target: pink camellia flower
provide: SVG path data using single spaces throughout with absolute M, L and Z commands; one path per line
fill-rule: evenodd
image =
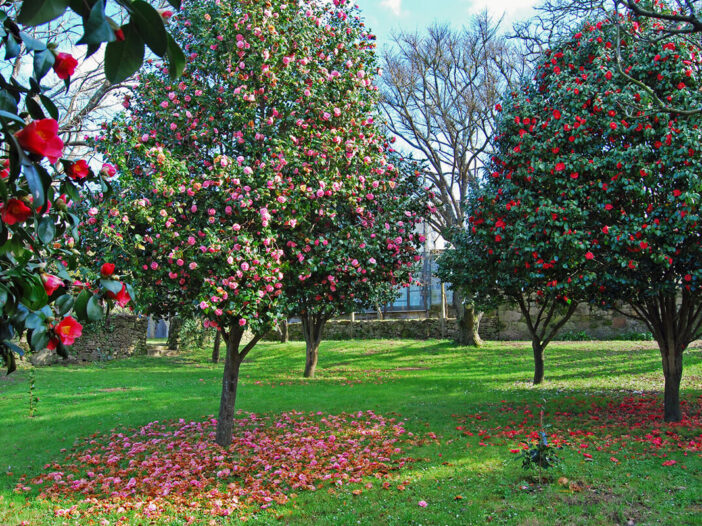
M 428 503 L 426 501 L 422 500 L 421 499 L 418 503 L 419 506 L 425 508 L 427 507 Z
M 100 171 L 105 177 L 113 177 L 116 173 L 116 169 L 113 165 L 108 163 L 104 163 Z
M 58 337 L 60 341 L 63 345 L 72 345 L 76 339 L 80 337 L 82 333 L 82 325 L 69 315 L 68 317 L 63 318 L 59 324 L 54 327 L 54 332 Z
M 42 280 L 47 296 L 51 296 L 56 290 L 64 285 L 64 282 L 59 277 L 49 274 L 45 273 L 41 275 Z
M 239 325 L 241 326 L 245 326 L 247 322 L 245 319 L 241 318 L 239 321 Z

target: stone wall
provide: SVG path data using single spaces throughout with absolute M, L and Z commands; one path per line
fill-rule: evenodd
M 326 324 L 323 333 L 323 339 L 330 340 L 361 339 L 393 339 L 406 338 L 411 339 L 454 338 L 456 330 L 455 319 L 447 319 L 443 324 L 440 319 L 432 318 L 419 319 L 364 320 L 360 321 L 340 320 L 331 321 Z M 611 312 L 592 310 L 586 305 L 581 305 L 561 330 L 558 335 L 585 335 L 591 339 L 599 340 L 628 338 L 635 333 L 639 334 L 647 331 L 644 325 L 624 316 Z M 480 326 L 480 335 L 484 340 L 531 340 L 526 323 L 520 311 L 508 308 L 501 308 L 483 316 Z M 291 340 L 298 341 L 303 340 L 301 323 L 289 323 L 289 336 Z M 269 340 L 279 340 L 278 334 L 272 333 L 265 338 Z
M 30 359 L 34 365 L 50 365 L 56 363 L 76 363 L 102 361 L 127 357 L 146 353 L 147 318 L 125 315 L 112 315 L 107 323 L 98 323 L 84 324 L 83 334 L 69 350 L 69 359 L 65 361 L 56 355 L 55 351 L 46 350 L 32 355 Z

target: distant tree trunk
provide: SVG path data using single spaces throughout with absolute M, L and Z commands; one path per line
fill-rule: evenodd
M 226 353 L 219 413 L 216 430 L 216 443 L 222 447 L 226 448 L 231 445 L 234 414 L 240 366 L 246 356 L 260 339 L 262 335 L 256 335 L 244 348 L 240 350 L 241 339 L 245 331 L 237 326 L 224 333 L 226 345 Z
M 216 364 L 219 362 L 220 356 L 221 333 L 221 331 L 217 330 L 214 342 L 212 356 L 212 362 Z
M 456 343 L 463 345 L 473 346 L 477 347 L 481 346 L 483 342 L 479 335 L 479 326 L 482 316 L 482 312 L 477 312 L 474 305 L 469 303 L 464 303 L 463 296 L 454 290 L 453 301 L 456 312 L 458 333 L 456 339 Z
M 534 361 L 534 374 L 533 381 L 534 385 L 542 384 L 544 377 L 544 351 L 548 345 L 572 316 L 577 308 L 578 303 L 571 301 L 566 307 L 556 298 L 540 298 L 533 306 L 537 312 L 532 312 L 532 298 L 521 294 L 514 297 L 526 322 L 527 327 L 531 336 Z
M 544 347 L 538 339 L 532 339 L 532 346 L 534 358 L 534 373 L 533 384 L 537 385 L 542 383 L 544 379 Z
M 179 335 L 180 329 L 182 325 L 182 321 L 180 317 L 175 316 L 170 319 L 168 335 L 167 344 L 169 349 L 174 350 L 179 350 Z
M 289 330 L 288 323 L 287 319 L 281 321 L 280 326 L 281 337 L 280 338 L 280 343 L 288 343 L 289 341 Z
M 318 353 L 321 340 L 322 329 L 327 320 L 325 317 L 310 315 L 312 314 L 305 314 L 301 316 L 303 333 L 306 344 L 306 360 L 304 374 L 305 379 L 314 377 L 315 372 L 318 361 Z

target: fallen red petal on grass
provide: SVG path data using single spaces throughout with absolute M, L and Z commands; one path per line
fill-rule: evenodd
M 204 421 L 152 422 L 140 428 L 87 438 L 61 463 L 52 463 L 45 468 L 49 471 L 28 482 L 40 490 L 40 497 L 70 504 L 56 509 L 56 516 L 76 518 L 98 518 L 107 514 L 133 514 L 139 522 L 158 521 L 161 516 L 186 518 L 195 514 L 210 517 L 238 515 L 249 509 L 260 509 L 287 502 L 298 491 L 361 483 L 364 477 L 389 478 L 391 473 L 416 460 L 403 455 L 405 447 L 435 440 L 407 432 L 401 422 L 368 411 L 349 414 L 331 415 L 290 412 L 273 417 L 239 413 L 240 417 L 235 420 L 232 446 L 225 450 L 214 444 L 216 421 L 213 417 Z M 353 495 L 360 495 L 363 489 L 354 489 Z M 29 489 L 22 480 L 19 489 Z

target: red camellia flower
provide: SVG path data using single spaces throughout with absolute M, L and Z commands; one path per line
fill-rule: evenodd
M 73 163 L 68 167 L 67 172 L 68 177 L 75 181 L 81 180 L 87 177 L 90 173 L 90 169 L 87 162 L 84 160 L 80 160 Z
M 555 167 L 555 171 L 563 171 L 565 168 L 565 164 L 562 162 L 558 162 Z
M 111 292 L 107 292 L 107 297 L 111 299 L 116 300 L 117 304 L 121 307 L 125 307 L 131 300 L 130 296 L 126 289 L 126 285 L 123 283 L 122 288 L 118 294 L 115 294 Z
M 56 162 L 63 152 L 64 143 L 57 134 L 58 130 L 58 124 L 56 120 L 52 119 L 41 119 L 30 123 L 24 128 L 15 134 L 18 141 L 22 148 L 30 152 L 47 157 L 52 164 Z
M 585 255 L 585 257 L 587 260 L 591 260 L 594 259 L 594 254 L 592 252 L 588 251 Z
M 2 221 L 8 225 L 12 225 L 25 222 L 32 214 L 32 210 L 22 201 L 12 197 L 2 209 Z
M 72 345 L 76 339 L 80 337 L 82 333 L 82 325 L 72 317 L 66 317 L 54 327 L 54 331 L 60 341 L 64 345 Z
M 124 32 L 122 28 L 118 28 L 120 29 L 114 30 L 114 32 L 115 36 L 118 41 L 124 41 L 125 39 L 125 37 Z
M 53 68 L 57 76 L 61 79 L 66 79 L 73 75 L 76 67 L 78 64 L 77 60 L 71 55 L 67 53 L 58 53 L 55 58 Z
M 115 264 L 110 263 L 106 263 L 102 265 L 100 272 L 102 277 L 111 277 L 114 272 L 115 268 Z
M 65 284 L 59 277 L 49 274 L 44 273 L 41 276 L 44 287 L 46 292 L 49 297 L 59 288 Z
M 0 170 L 0 179 L 5 179 L 9 177 L 9 173 L 10 163 L 9 159 L 4 159 L 1 164 L 2 168 L 2 170 Z

